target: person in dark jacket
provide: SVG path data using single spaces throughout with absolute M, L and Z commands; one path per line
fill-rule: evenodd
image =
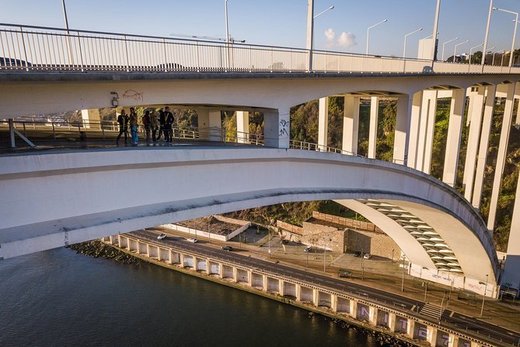
M 158 141 L 161 137 L 161 134 L 164 134 L 164 137 L 166 141 L 165 127 L 165 123 L 166 121 L 164 109 L 161 109 L 159 112 L 159 130 L 157 138 L 154 140 Z
M 124 140 L 125 144 L 127 144 L 128 136 L 128 128 L 129 118 L 124 109 L 123 109 L 117 119 L 117 121 L 119 124 L 119 133 L 116 139 L 116 144 L 118 145 L 121 137 L 124 133 Z
M 170 107 L 165 107 L 164 116 L 165 122 L 164 129 L 165 137 L 165 141 L 168 143 L 172 143 L 173 137 L 173 129 L 174 117 L 172 113 L 169 108 Z
M 149 144 L 151 139 L 151 125 L 152 127 L 151 120 L 150 111 L 146 109 L 145 113 L 142 118 L 142 123 L 144 127 L 146 140 L 146 143 Z

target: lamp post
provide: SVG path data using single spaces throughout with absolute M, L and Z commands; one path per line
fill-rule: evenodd
M 312 71 L 312 66 L 313 46 L 313 42 L 314 20 L 314 0 L 308 0 L 308 4 L 307 27 L 307 33 L 306 48 L 308 51 L 309 56 L 308 57 L 308 72 Z
M 458 37 L 456 37 L 454 38 L 449 40 L 443 43 L 442 48 L 443 46 L 442 50 L 442 54 L 441 58 L 443 62 L 444 61 L 444 57 L 445 49 L 446 44 L 450 43 L 454 41 L 458 40 Z
M 455 62 L 457 47 L 467 43 L 469 42 L 469 40 L 465 40 L 465 41 L 455 45 L 454 46 L 453 62 Z
M 229 29 L 228 14 L 228 0 L 224 0 L 225 8 L 225 20 L 226 38 L 226 42 L 229 43 L 230 41 Z
M 433 34 L 432 32 L 433 40 L 433 46 L 434 44 L 433 50 L 432 65 L 437 58 L 437 46 L 438 30 L 438 26 L 440 14 L 440 10 L 441 0 L 437 0 L 435 15 L 434 21 Z M 433 64 L 432 67 L 433 69 Z
M 68 35 L 69 33 L 69 27 L 67 14 L 65 0 L 62 0 L 62 4 L 64 17 L 65 25 L 67 32 Z
M 489 34 L 489 30 L 491 18 L 493 7 L 493 0 L 490 0 L 489 9 L 487 20 L 485 35 L 483 46 L 483 57 L 481 63 L 482 69 L 485 63 L 485 52 L 487 52 L 487 47 Z
M 482 299 L 482 303 L 481 307 L 480 316 L 481 318 L 483 315 L 485 299 L 487 292 L 488 275 L 489 274 L 486 274 L 486 278 L 484 292 Z
M 493 10 L 495 10 L 515 15 L 514 25 L 514 29 L 512 41 L 510 57 L 508 66 L 511 68 L 512 66 L 514 51 L 514 46 L 516 38 L 517 27 L 518 23 L 518 19 L 519 13 L 517 12 L 512 11 L 504 9 L 493 7 Z
M 480 44 L 475 46 L 470 48 L 469 53 L 469 65 L 471 65 L 472 50 L 477 48 L 483 45 L 484 44 Z M 484 59 L 484 52 L 483 55 L 482 59 Z
M 334 5 L 329 6 L 327 9 L 326 9 L 314 16 L 313 19 L 315 19 L 325 13 L 330 10 L 333 10 L 334 9 Z
M 367 28 L 366 45 L 366 55 L 370 54 L 369 53 L 369 45 L 370 33 L 370 29 L 371 29 L 384 23 L 388 21 L 388 19 L 385 19 Z
M 403 58 L 406 59 L 406 51 L 407 39 L 410 35 L 414 34 L 423 30 L 423 28 L 422 27 L 404 35 L 404 41 L 403 54 Z

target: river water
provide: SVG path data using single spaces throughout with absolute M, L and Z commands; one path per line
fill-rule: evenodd
M 0 346 L 205 346 L 379 346 L 374 336 L 350 329 L 346 330 L 319 316 L 309 317 L 308 312 L 251 294 L 148 264 L 137 265 L 123 265 L 107 259 L 96 259 L 77 254 L 69 249 L 63 248 L 0 261 Z

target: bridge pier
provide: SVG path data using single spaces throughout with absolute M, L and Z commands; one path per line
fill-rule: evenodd
M 353 155 L 357 155 L 358 149 L 359 120 L 359 114 L 360 98 L 356 96 L 349 95 L 345 95 L 344 100 L 344 108 L 342 140 L 342 150 L 348 153 Z
M 397 109 L 395 131 L 394 141 L 393 156 L 393 162 L 399 164 L 406 165 L 406 145 L 408 134 L 409 134 L 408 123 L 409 116 L 411 112 L 413 98 L 411 98 L 407 95 L 403 95 L 398 97 L 397 102 Z
M 290 107 L 280 107 L 279 109 L 271 110 L 264 110 L 264 143 L 266 147 L 282 148 L 285 149 L 289 148 L 290 136 Z
M 447 139 L 443 175 L 443 182 L 454 188 L 456 181 L 460 147 L 462 133 L 462 129 L 466 99 L 466 93 L 464 89 L 453 89 L 452 94 Z
M 319 106 L 318 129 L 318 150 L 323 152 L 327 152 L 328 142 L 328 134 L 329 112 L 329 97 L 323 97 L 319 99 Z
M 197 109 L 198 120 L 199 134 L 200 138 L 203 139 L 216 142 L 223 141 L 222 136 L 222 129 L 221 112 L 212 110 L 204 109 Z
M 425 90 L 423 93 L 423 97 L 420 115 L 420 120 L 418 141 L 417 156 L 416 169 L 429 175 L 431 168 L 431 163 L 433 140 L 435 126 L 437 95 L 437 90 Z
M 420 118 L 423 95 L 423 91 L 420 91 L 413 94 L 411 102 L 411 107 L 409 119 L 408 132 L 407 162 L 407 166 L 416 169 L 419 135 Z
M 87 129 L 101 129 L 101 119 L 99 111 L 99 109 L 83 109 L 81 111 L 83 127 Z
M 370 97 L 370 117 L 369 126 L 368 153 L 367 158 L 376 158 L 377 129 L 379 112 L 379 97 L 375 96 Z
M 240 143 L 249 143 L 249 112 L 245 111 L 236 111 L 235 114 L 236 114 L 237 134 L 237 142 Z

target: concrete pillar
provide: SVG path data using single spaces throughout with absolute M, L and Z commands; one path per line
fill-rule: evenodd
M 482 115 L 484 96 L 485 87 L 481 86 L 478 87 L 478 91 L 472 99 L 471 102 L 471 113 L 467 116 L 471 118 L 468 139 L 464 169 L 463 183 L 465 187 L 464 194 L 466 200 L 471 201 L 472 194 L 475 175 L 475 168 L 477 152 L 480 137 L 482 120 Z
M 235 267 L 232 268 L 233 272 L 233 280 L 234 282 L 238 282 L 238 269 Z
M 283 148 L 289 148 L 290 140 L 290 111 L 289 107 L 282 107 L 281 109 L 264 111 L 264 131 L 265 145 L 266 147 Z
M 450 334 L 449 336 L 448 347 L 458 347 L 459 345 L 459 337 L 456 335 Z
M 312 289 L 313 293 L 313 299 L 312 299 L 314 306 L 318 307 L 319 305 L 319 290 L 315 289 Z
M 319 112 L 318 135 L 318 149 L 325 152 L 327 151 L 328 143 L 328 132 L 329 110 L 328 111 L 329 97 L 324 97 L 319 99 Z
M 146 252 L 147 257 L 150 257 L 150 245 L 148 244 L 146 244 L 146 246 L 147 254 Z
M 409 119 L 409 123 L 408 128 L 409 130 L 408 135 L 407 162 L 407 166 L 411 168 L 416 168 L 418 147 L 420 123 L 420 117 L 422 105 L 422 101 L 424 92 L 420 91 L 413 95 L 412 99 L 411 112 Z
M 279 291 L 278 289 L 279 295 L 284 296 L 285 294 L 285 281 L 280 279 L 279 282 Z
M 357 155 L 358 147 L 359 123 L 359 115 L 360 99 L 361 98 L 349 95 L 345 95 L 344 102 L 343 132 L 342 135 L 342 150 L 348 154 Z
M 338 300 L 338 296 L 334 294 L 331 294 L 331 308 L 333 312 L 337 312 Z
M 374 326 L 378 325 L 377 324 L 377 308 L 370 306 L 369 307 L 369 323 Z
M 249 143 L 249 112 L 245 111 L 236 111 L 237 136 L 237 142 L 240 143 Z
M 396 317 L 395 313 L 389 312 L 388 317 L 388 326 L 391 332 L 393 332 L 395 331 Z
M 122 246 L 121 239 L 121 235 L 119 234 L 118 233 L 117 238 L 118 246 L 122 248 L 121 244 Z
M 354 300 L 350 300 L 350 314 L 353 318 L 357 318 L 357 301 Z
M 253 286 L 252 279 L 252 271 L 248 270 L 247 272 L 248 276 L 248 280 L 247 282 L 250 288 L 251 287 Z
M 301 302 L 301 285 L 297 284 L 295 286 L 295 292 L 296 300 Z
M 481 200 L 487 155 L 494 108 L 495 104 L 496 85 L 487 86 L 487 94 L 486 99 L 481 133 L 477 161 L 477 165 L 475 173 L 475 180 L 472 200 L 472 204 L 475 208 L 479 208 Z
M 379 101 L 379 97 L 371 96 L 370 111 L 369 134 L 368 158 L 376 158 L 376 153 L 377 131 L 378 117 Z
M 498 202 L 498 198 L 500 194 L 501 183 L 506 159 L 513 116 L 514 102 L 514 97 L 516 93 L 516 83 L 512 83 L 507 86 L 507 93 L 503 119 L 496 162 L 493 185 L 488 216 L 487 225 L 488 230 L 492 233 L 494 231 Z
M 507 254 L 504 270 L 502 274 L 501 282 L 502 284 L 509 283 L 515 288 L 520 289 L 520 267 L 520 174 L 519 177 L 516 190 L 514 206 L 509 237 L 508 241 Z
M 210 260 L 208 259 L 206 259 L 206 274 L 210 275 L 211 273 L 211 267 Z
M 268 292 L 268 277 L 266 275 L 262 275 L 262 280 L 263 290 L 264 292 Z
M 99 109 L 83 109 L 82 111 L 81 109 L 82 120 L 84 128 L 89 129 L 101 129 L 101 119 L 99 111 Z
M 435 126 L 437 95 L 437 90 L 428 90 L 423 92 L 423 105 L 421 109 L 419 138 L 418 141 L 418 148 L 416 168 L 417 170 L 422 171 L 428 174 L 430 173 L 433 141 Z
M 431 326 L 427 326 L 427 340 L 430 344 L 432 346 L 436 346 L 437 340 L 437 336 L 438 332 L 437 328 Z
M 168 264 L 171 264 L 169 265 L 173 264 L 173 256 L 172 252 L 173 254 L 172 250 L 169 250 L 168 255 Z
M 179 253 L 179 262 L 181 267 L 184 267 L 184 255 L 183 253 Z M 222 277 L 222 272 L 221 274 L 221 279 Z
M 393 162 L 404 165 L 406 160 L 406 146 L 408 134 L 409 132 L 408 127 L 409 119 L 409 115 L 411 111 L 412 103 L 409 101 L 414 100 L 407 95 L 399 97 L 397 101 L 397 109 L 395 131 L 394 141 L 393 156 Z
M 222 130 L 221 111 L 212 111 L 205 109 L 197 109 L 199 135 L 201 139 L 218 142 L 219 141 L 223 141 Z
M 462 130 L 465 102 L 465 89 L 454 89 L 452 92 L 449 123 L 447 138 L 443 176 L 443 182 L 453 187 L 455 186 L 457 176 L 457 172 Z
M 407 319 L 407 334 L 412 340 L 414 337 L 415 323 L 416 322 L 411 319 Z

